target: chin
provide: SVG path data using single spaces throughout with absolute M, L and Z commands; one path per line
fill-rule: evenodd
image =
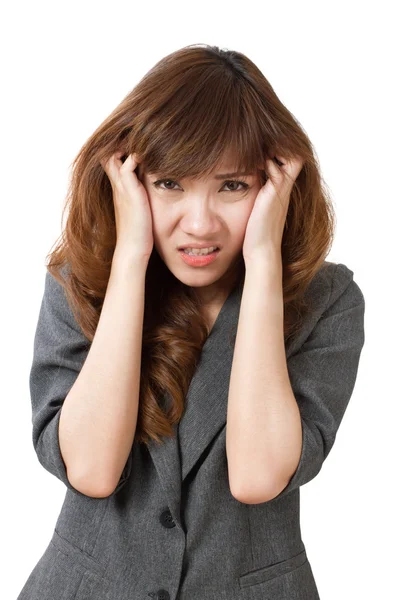
M 201 268 L 193 269 L 195 272 L 192 274 L 184 274 L 180 269 L 178 273 L 171 270 L 172 274 L 183 284 L 192 287 L 204 287 L 209 286 L 215 283 L 220 280 L 224 273 L 213 273 L 199 272 Z

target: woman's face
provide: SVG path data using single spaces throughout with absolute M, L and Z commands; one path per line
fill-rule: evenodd
M 206 293 L 208 298 L 216 297 L 219 287 L 218 282 L 237 259 L 242 250 L 246 228 L 256 197 L 262 184 L 259 171 L 255 171 L 251 174 L 233 174 L 231 165 L 225 161 L 212 175 L 197 181 L 189 179 L 179 181 L 165 178 L 161 181 L 158 174 L 149 174 L 139 170 L 139 177 L 147 192 L 152 214 L 154 244 L 158 253 L 170 271 L 185 285 L 198 288 L 209 287 Z M 208 246 L 218 246 L 220 249 L 215 260 L 206 266 L 191 266 L 184 261 L 178 248 L 191 243 L 204 243 Z

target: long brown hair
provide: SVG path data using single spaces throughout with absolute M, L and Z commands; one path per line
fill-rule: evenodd
M 231 166 L 240 171 L 251 171 L 265 164 L 266 155 L 279 155 L 284 158 L 301 157 L 304 163 L 292 190 L 282 244 L 285 342 L 295 334 L 310 308 L 303 297 L 307 287 L 324 262 L 332 244 L 335 222 L 332 204 L 309 139 L 297 120 L 282 103 L 261 71 L 242 53 L 203 44 L 187 46 L 163 58 L 148 72 L 88 139 L 74 160 L 63 214 L 68 213 L 67 220 L 54 250 L 48 254 L 47 269 L 63 286 L 76 319 L 85 336 L 92 342 L 95 333 L 107 287 L 116 241 L 116 233 L 111 184 L 99 161 L 122 149 L 126 155 L 136 152 L 149 172 L 167 173 L 173 179 L 207 176 L 229 151 L 237 162 Z M 178 423 L 184 410 L 186 394 L 209 330 L 192 289 L 182 284 L 169 270 L 153 247 L 146 274 L 140 393 L 136 441 L 146 443 L 151 439 L 161 442 L 163 436 L 174 436 L 172 425 Z M 239 256 L 232 272 L 232 287 L 243 284 L 245 269 L 243 256 Z M 166 411 L 159 400 L 164 393 L 170 396 L 170 407 Z M 68 265 L 68 278 L 61 274 Z

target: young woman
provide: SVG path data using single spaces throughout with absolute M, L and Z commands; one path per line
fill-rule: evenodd
M 258 68 L 243 54 L 205 45 L 191 45 L 168 56 L 155 65 L 87 141 L 75 159 L 68 198 L 68 216 L 60 242 L 49 258 L 36 333 L 30 381 L 33 422 L 33 444 L 41 465 L 67 485 L 66 496 L 50 542 L 23 587 L 17 600 L 107 600 L 260 600 L 319 599 L 317 587 L 300 531 L 299 488 L 317 475 L 331 449 L 354 387 L 364 338 L 364 297 L 349 267 L 326 260 L 333 239 L 334 213 L 309 139 Z

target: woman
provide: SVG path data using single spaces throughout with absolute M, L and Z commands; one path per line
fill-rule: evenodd
M 17 599 L 131 600 L 150 597 L 156 599 L 204 600 L 320 598 L 300 531 L 299 488 L 316 476 L 331 449 L 354 387 L 364 338 L 364 297 L 349 267 L 325 260 L 333 241 L 334 215 L 309 139 L 256 66 L 243 54 L 205 45 L 191 45 L 169 55 L 155 65 L 87 141 L 75 159 L 68 197 L 69 213 L 60 243 L 50 255 L 38 322 L 30 377 L 34 447 L 41 465 L 67 485 L 66 496 L 50 542 Z

